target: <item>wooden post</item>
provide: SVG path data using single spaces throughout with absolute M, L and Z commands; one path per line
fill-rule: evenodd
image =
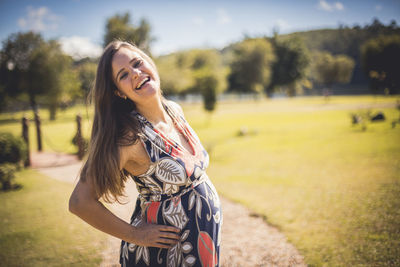
M 24 117 L 22 119 L 22 136 L 26 144 L 27 148 L 27 155 L 26 159 L 24 163 L 24 166 L 27 167 L 31 165 L 30 160 L 30 155 L 29 138 L 29 122 L 25 114 Z
M 38 113 L 38 111 L 35 111 L 34 115 L 35 117 L 35 121 L 37 133 L 37 139 L 38 151 L 42 151 L 42 147 L 41 134 L 41 122 L 40 117 Z
M 83 159 L 84 155 L 84 147 L 82 134 L 81 129 L 81 119 L 82 119 L 80 114 L 79 113 L 76 117 L 77 127 L 76 139 L 78 148 L 78 157 L 80 160 Z

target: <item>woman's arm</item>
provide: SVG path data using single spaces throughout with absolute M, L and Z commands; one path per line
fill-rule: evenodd
M 129 224 L 116 216 L 105 207 L 99 200 L 94 197 L 94 191 L 88 182 L 79 181 L 74 190 L 69 200 L 69 210 L 89 224 L 99 230 L 114 236 L 127 242 L 136 244 L 142 246 L 158 247 L 163 248 L 168 248 L 178 242 L 180 229 L 171 226 L 143 223 L 135 227 Z
M 79 180 L 69 200 L 69 211 L 76 215 L 92 226 L 99 230 L 114 236 L 127 242 L 136 244 L 142 246 L 146 246 L 168 248 L 179 240 L 180 236 L 178 234 L 181 230 L 171 226 L 143 223 L 135 227 L 116 216 L 101 203 L 96 195 L 93 187 L 87 178 L 86 181 Z M 121 157 L 125 159 L 127 157 Z
M 116 216 L 105 207 L 95 196 L 94 189 L 90 186 L 88 181 L 84 182 L 80 180 L 76 186 L 69 200 L 69 211 L 76 215 L 92 226 L 104 232 L 131 243 L 135 240 L 134 227 Z

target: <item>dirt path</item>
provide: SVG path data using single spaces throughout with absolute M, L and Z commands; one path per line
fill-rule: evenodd
M 252 216 L 250 211 L 242 205 L 232 202 L 221 196 L 222 207 L 224 216 L 222 232 L 221 259 L 221 266 L 235 267 L 250 266 L 305 266 L 303 258 L 294 246 L 287 242 L 286 237 L 275 228 L 268 225 L 261 218 Z M 67 164 L 63 166 L 54 166 L 42 164 L 44 162 L 50 162 L 53 160 L 45 158 L 51 157 L 51 153 L 46 156 L 42 155 L 42 162 L 35 156 L 31 157 L 36 163 L 37 170 L 48 176 L 61 181 L 76 184 L 78 174 L 81 167 L 81 162 L 67 158 L 64 159 L 59 155 L 57 159 L 58 165 Z M 110 205 L 109 208 L 118 216 L 128 222 L 134 207 L 137 191 L 133 181 L 129 181 L 126 186 L 126 194 L 129 202 L 125 205 L 121 205 L 117 203 Z M 103 259 L 100 266 L 119 266 L 119 250 L 120 240 L 109 235 L 108 240 L 103 252 Z

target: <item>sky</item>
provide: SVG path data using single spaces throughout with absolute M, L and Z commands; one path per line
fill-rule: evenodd
M 101 53 L 106 19 L 118 13 L 130 12 L 133 25 L 138 25 L 140 19 L 144 18 L 151 24 L 151 34 L 154 39 L 151 46 L 151 50 L 155 56 L 166 54 L 183 49 L 198 48 L 222 48 L 233 42 L 240 41 L 245 35 L 254 37 L 263 36 L 271 36 L 274 28 L 282 34 L 298 31 L 302 31 L 325 28 L 336 28 L 341 24 L 351 26 L 356 24 L 363 26 L 372 22 L 373 18 L 378 18 L 382 23 L 387 24 L 393 19 L 400 25 L 400 0 L 357 0 L 351 1 L 337 0 L 299 0 L 295 1 L 283 0 L 274 1 L 270 0 L 249 0 L 245 1 L 229 0 L 183 1 L 154 0 L 142 1 L 112 0 L 65 0 L 61 1 L 53 0 L 0 0 L 0 39 L 2 43 L 11 33 L 31 31 L 40 32 L 45 39 L 58 39 L 66 52 L 77 58 L 85 56 L 97 56 Z

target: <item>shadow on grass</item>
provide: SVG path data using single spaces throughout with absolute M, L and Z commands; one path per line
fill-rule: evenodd
M 10 123 L 14 123 L 21 122 L 22 117 L 21 119 L 17 118 L 19 119 L 15 118 L 8 118 L 6 119 L 0 119 L 0 125 L 4 125 Z
M 14 191 L 18 191 L 22 189 L 23 187 L 23 185 L 19 184 L 14 184 L 12 185 L 11 186 L 11 187 L 6 189 L 2 188 L 0 190 L 0 194 Z

